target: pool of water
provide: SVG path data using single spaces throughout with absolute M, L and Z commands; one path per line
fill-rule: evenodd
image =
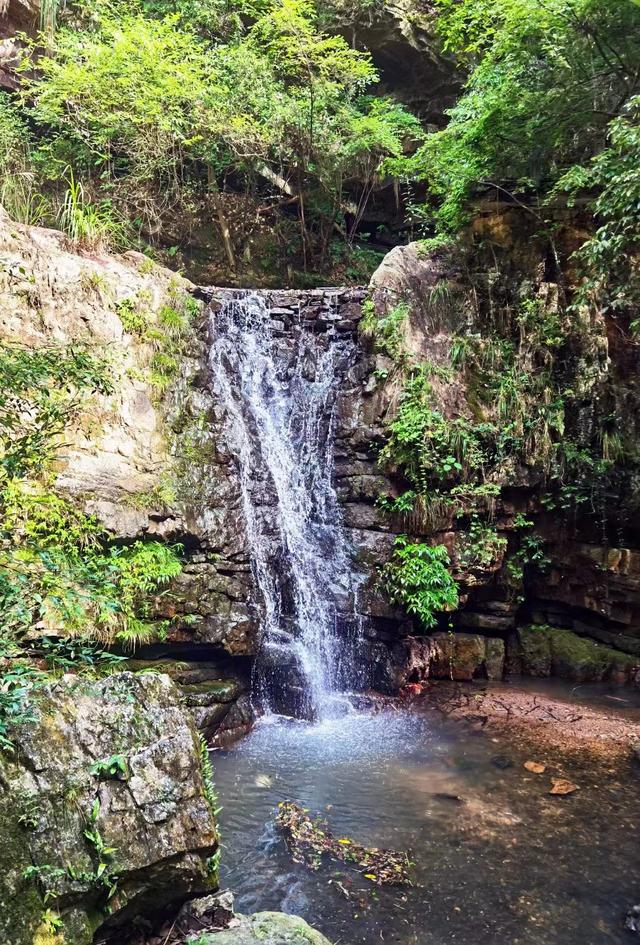
M 392 711 L 379 714 L 355 714 L 319 725 L 274 718 L 262 721 L 247 739 L 230 751 L 213 753 L 216 782 L 223 809 L 221 816 L 223 843 L 221 883 L 235 891 L 237 912 L 277 909 L 301 915 L 337 945 L 574 945 L 629 945 L 633 937 L 622 928 L 626 909 L 640 900 L 639 783 L 624 764 L 565 763 L 559 754 L 536 757 L 548 765 L 544 775 L 530 774 L 522 765 L 529 756 L 504 741 L 433 714 Z M 291 799 L 326 817 L 337 836 L 348 836 L 368 845 L 410 851 L 415 864 L 412 887 L 376 887 L 348 867 L 328 860 L 317 873 L 293 862 L 273 824 L 278 802 Z M 564 775 L 579 784 L 579 790 L 566 798 L 549 796 L 550 778 Z

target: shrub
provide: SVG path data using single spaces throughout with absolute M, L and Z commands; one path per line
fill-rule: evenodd
M 457 586 L 448 570 L 450 560 L 446 549 L 443 545 L 433 546 L 421 543 L 413 543 L 405 536 L 399 536 L 395 541 L 392 559 L 384 568 L 382 574 L 382 583 L 392 602 L 402 605 L 408 613 L 418 617 L 424 627 L 429 630 L 436 626 L 438 612 L 455 610 L 459 602 Z

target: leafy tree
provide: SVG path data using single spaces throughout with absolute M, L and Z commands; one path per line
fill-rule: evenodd
M 52 55 L 38 61 L 38 76 L 25 90 L 31 103 L 30 112 L 36 121 L 55 132 L 41 156 L 49 175 L 57 175 L 72 163 L 97 185 L 107 181 L 106 191 L 123 200 L 132 215 L 154 225 L 163 211 L 179 199 L 185 161 L 198 155 L 198 143 L 205 116 L 203 107 L 208 73 L 206 53 L 196 35 L 176 28 L 175 20 L 153 21 L 134 15 L 116 19 L 102 18 L 94 32 L 65 29 L 58 31 Z
M 438 27 L 446 49 L 455 53 L 470 71 L 464 93 L 450 112 L 450 125 L 430 137 L 416 159 L 416 167 L 427 180 L 431 193 L 438 199 L 437 218 L 441 229 L 455 230 L 467 219 L 470 198 L 480 189 L 494 187 L 501 193 L 541 197 L 571 165 L 582 164 L 603 147 L 609 121 L 617 116 L 640 88 L 640 50 L 637 39 L 640 23 L 640 7 L 630 0 L 454 0 L 436 0 Z
M 640 96 L 635 96 L 627 104 L 622 115 L 609 124 L 607 147 L 587 165 L 573 167 L 558 183 L 556 192 L 566 191 L 572 196 L 586 191 L 599 194 L 592 203 L 597 229 L 577 253 L 584 279 L 578 294 L 578 305 L 586 303 L 626 319 L 634 335 L 640 326 L 638 307 L 640 303 L 640 276 L 637 259 L 640 248 Z
M 341 221 L 347 209 L 358 220 L 379 177 L 387 172 L 390 159 L 401 165 L 407 144 L 421 136 L 417 121 L 392 100 L 368 97 L 363 93 L 378 78 L 369 55 L 351 48 L 342 37 L 323 33 L 313 4 L 306 0 L 279 0 L 275 4 L 243 6 L 238 27 L 214 40 L 212 32 L 194 30 L 187 20 L 189 3 L 172 16 L 160 17 L 169 4 L 153 4 L 137 3 L 131 11 L 116 4 L 115 13 L 100 9 L 78 29 L 59 28 L 48 57 L 40 61 L 34 78 L 26 84 L 23 99 L 40 130 L 39 167 L 51 178 L 65 176 L 73 188 L 82 193 L 82 227 L 88 209 L 92 230 L 108 231 L 108 201 L 152 237 L 175 208 L 192 215 L 206 198 L 216 207 L 230 265 L 235 265 L 232 233 L 218 191 L 230 173 L 250 191 L 276 193 L 276 200 L 297 210 L 305 259 L 326 258 L 335 229 L 344 231 Z

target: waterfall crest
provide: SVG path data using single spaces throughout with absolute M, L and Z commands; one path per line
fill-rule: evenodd
M 342 692 L 350 687 L 355 677 L 352 647 L 338 632 L 338 612 L 352 607 L 356 582 L 350 561 L 335 490 L 332 483 L 336 392 L 354 357 L 354 341 L 330 329 L 321 335 L 299 317 L 289 332 L 284 331 L 276 309 L 271 309 L 260 293 L 232 293 L 212 315 L 212 342 L 210 358 L 215 393 L 225 412 L 225 437 L 237 466 L 254 579 L 262 599 L 263 621 L 260 652 L 255 665 L 254 698 L 264 712 L 284 711 L 321 718 L 343 712 L 349 704 Z

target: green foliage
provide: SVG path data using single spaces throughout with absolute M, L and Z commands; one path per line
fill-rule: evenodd
M 467 529 L 460 534 L 462 539 L 457 550 L 457 556 L 460 567 L 464 569 L 477 567 L 484 568 L 489 567 L 499 560 L 507 545 L 507 538 L 498 534 L 495 528 L 481 521 L 478 517 L 474 515 Z
M 24 879 L 35 883 L 39 890 L 43 898 L 45 905 L 52 900 L 57 899 L 57 888 L 59 880 L 67 875 L 66 870 L 46 863 L 38 865 L 34 864 L 27 867 L 23 870 L 22 875 Z
M 128 776 L 128 768 L 125 756 L 116 754 L 108 758 L 96 761 L 91 767 L 91 773 L 100 780 L 125 780 Z
M 11 218 L 20 223 L 37 225 L 47 215 L 48 209 L 47 201 L 39 189 L 39 183 L 31 163 L 32 141 L 27 124 L 20 110 L 7 93 L 0 90 L 0 202 Z
M 30 471 L 39 470 L 54 451 L 58 436 L 77 414 L 85 396 L 93 392 L 108 394 L 112 388 L 105 361 L 81 346 L 64 348 L 53 346 L 37 349 L 28 349 L 0 342 L 0 482 L 6 477 L 27 475 Z
M 84 836 L 90 847 L 96 863 L 94 872 L 85 878 L 91 881 L 98 891 L 102 893 L 107 901 L 113 897 L 117 891 L 119 876 L 117 869 L 113 861 L 118 849 L 107 846 L 98 826 L 98 818 L 100 810 L 100 801 L 97 797 L 88 816 L 89 823 L 84 832 Z
M 150 240 L 177 211 L 187 220 L 216 209 L 216 218 L 229 229 L 220 192 L 232 173 L 244 193 L 297 205 L 303 267 L 316 255 L 326 262 L 336 229 L 343 232 L 345 267 L 357 281 L 367 276 L 372 264 L 371 252 L 354 248 L 344 224 L 346 209 L 354 215 L 354 229 L 382 175 L 403 172 L 407 143 L 422 138 L 419 122 L 392 99 L 365 94 L 378 77 L 368 54 L 352 48 L 336 31 L 324 32 L 315 7 L 309 0 L 222 2 L 215 0 L 117 0 L 81 6 L 72 27 L 61 26 L 50 39 L 46 58 L 34 49 L 37 67 L 29 79 L 25 73 L 21 112 L 15 114 L 24 127 L 24 114 L 37 131 L 38 144 L 28 163 L 60 208 L 57 220 L 76 243 L 91 248 L 132 238 L 123 221 Z M 63 193 L 57 182 L 66 179 Z
M 364 246 L 354 245 L 341 239 L 333 239 L 329 248 L 329 252 L 335 283 L 364 284 L 368 283 L 372 275 L 379 265 L 384 257 L 383 253 Z
M 563 306 L 552 299 L 547 302 L 525 295 L 512 297 L 496 276 L 484 298 L 478 291 L 476 298 L 490 303 L 476 311 L 472 332 L 453 336 L 451 350 L 452 380 L 464 386 L 471 416 L 446 416 L 434 407 L 434 371 L 429 363 L 406 370 L 395 413 L 387 423 L 386 441 L 379 455 L 382 462 L 408 486 L 397 498 L 381 497 L 378 506 L 393 514 L 402 515 L 403 526 L 421 534 L 451 526 L 453 517 L 463 522 L 455 554 L 460 569 L 489 568 L 500 562 L 507 545 L 506 536 L 498 534 L 493 524 L 495 497 L 526 469 L 532 469 L 549 490 L 547 505 L 566 509 L 589 500 L 595 508 L 604 494 L 613 456 L 623 457 L 624 445 L 614 425 L 595 427 L 593 433 L 565 429 L 568 406 L 578 409 L 580 401 L 571 386 L 575 371 L 575 388 L 583 391 L 583 363 L 578 358 L 581 326 L 573 327 Z M 532 523 L 522 517 L 513 523 L 521 532 L 518 547 L 506 564 L 511 581 L 519 587 L 531 569 L 544 570 L 549 564 L 541 538 L 528 530 Z M 493 304 L 491 291 L 500 301 Z
M 186 292 L 178 288 L 177 284 L 169 286 L 164 304 L 160 307 L 156 316 L 151 310 L 151 295 L 143 290 L 133 297 L 124 298 L 117 303 L 116 310 L 125 331 L 137 337 L 141 341 L 151 346 L 152 351 L 148 367 L 148 379 L 157 391 L 163 393 L 175 379 L 179 370 L 179 358 L 183 354 L 190 335 L 192 321 L 200 310 L 198 302 Z
M 581 165 L 601 148 L 609 118 L 616 116 L 633 95 L 640 58 L 635 38 L 640 28 L 640 8 L 628 0 L 612 4 L 609 0 L 551 0 L 542 4 L 534 0 L 437 0 L 437 25 L 447 50 L 456 54 L 470 69 L 465 91 L 451 111 L 449 125 L 431 136 L 416 158 L 416 165 L 427 179 L 431 194 L 438 198 L 437 217 L 442 230 L 455 231 L 468 218 L 469 200 L 479 188 L 496 187 L 499 193 L 518 193 L 523 196 L 545 195 L 552 184 L 572 165 Z
M 393 557 L 383 570 L 381 575 L 383 585 L 392 602 L 402 605 L 410 614 L 418 617 L 426 630 L 436 627 L 438 612 L 454 610 L 458 604 L 458 587 L 448 571 L 450 560 L 444 545 L 434 546 L 412 542 L 405 536 L 400 536 L 395 540 Z
M 13 660 L 8 667 L 3 669 L 0 676 L 0 750 L 12 750 L 10 735 L 12 727 L 32 721 L 34 717 L 30 701 L 33 691 L 44 681 L 44 674 L 27 663 Z M 2 648 L 2 657 L 6 660 L 11 651 L 5 644 Z
M 58 215 L 60 227 L 67 235 L 76 248 L 94 251 L 104 247 L 116 247 L 120 244 L 125 245 L 123 226 L 116 222 L 109 202 L 103 201 L 98 205 L 91 203 L 88 199 L 82 182 L 76 180 L 72 168 L 67 168 L 68 183 Z
M 41 799 L 37 793 L 25 792 L 20 792 L 17 799 L 19 803 L 21 812 L 18 818 L 18 823 L 26 830 L 33 830 L 39 825 L 41 808 Z
M 108 643 L 116 640 L 129 646 L 151 639 L 155 626 L 145 618 L 149 596 L 180 573 L 181 567 L 176 549 L 154 542 L 136 542 L 128 547 L 108 546 L 108 534 L 97 522 L 54 493 L 16 479 L 9 479 L 0 497 L 3 519 L 0 535 L 0 594 L 6 629 L 16 635 L 37 623 L 45 633 L 93 639 Z
M 396 415 L 387 427 L 387 441 L 380 454 L 380 459 L 399 467 L 419 492 L 428 493 L 435 482 L 453 481 L 479 474 L 486 461 L 485 440 L 494 432 L 489 425 L 474 424 L 463 418 L 447 420 L 431 407 L 431 387 L 428 370 L 419 367 L 411 372 L 405 383 Z
M 54 676 L 63 674 L 71 671 L 77 674 L 85 674 L 91 677 L 97 676 L 108 675 L 118 670 L 121 665 L 127 662 L 127 658 L 102 649 L 98 644 L 90 642 L 82 638 L 73 638 L 65 639 L 44 637 L 37 645 L 37 652 L 44 660 L 50 675 Z
M 436 253 L 443 253 L 454 248 L 456 244 L 454 239 L 450 236 L 445 234 L 439 234 L 435 236 L 424 238 L 418 241 L 417 248 L 418 255 L 421 257 L 428 257 Z
M 139 15 L 125 15 L 112 19 L 106 15 L 100 18 L 98 31 L 85 32 L 70 28 L 58 31 L 52 55 L 39 61 L 39 75 L 29 92 L 32 98 L 31 112 L 36 121 L 57 131 L 45 160 L 50 171 L 60 168 L 72 151 L 75 155 L 74 165 L 81 170 L 93 163 L 107 172 L 113 195 L 131 203 L 131 216 L 149 211 L 144 202 L 150 186 L 157 193 L 175 194 L 180 181 L 181 160 L 195 155 L 206 95 L 207 62 L 202 44 L 188 31 L 176 29 L 173 21 L 150 21 Z M 75 215 L 75 204 L 79 205 L 81 218 L 85 212 L 83 192 L 74 193 L 78 186 L 70 179 L 71 221 Z
M 117 849 L 107 846 L 98 825 L 98 819 L 100 811 L 100 801 L 97 796 L 87 817 L 84 835 L 95 864 L 91 872 L 85 871 L 80 872 L 70 865 L 65 868 L 57 867 L 47 863 L 30 865 L 23 870 L 23 879 L 36 883 L 45 904 L 60 899 L 60 880 L 69 879 L 91 884 L 102 899 L 102 905 L 106 905 L 117 891 L 119 875 L 114 859 Z M 55 914 L 49 912 L 51 925 L 56 926 Z
M 577 306 L 585 304 L 627 320 L 632 334 L 637 335 L 640 322 L 637 312 L 640 301 L 640 277 L 637 264 L 637 256 L 640 245 L 640 94 L 628 100 L 621 116 L 609 123 L 607 146 L 587 165 L 576 166 L 566 173 L 556 188 L 557 192 L 567 192 L 572 199 L 584 191 L 599 194 L 592 204 L 598 227 L 576 254 L 585 278 L 578 292 Z
M 376 350 L 385 354 L 393 360 L 399 367 L 403 363 L 406 357 L 404 349 L 403 328 L 410 314 L 409 306 L 405 303 L 400 303 L 390 309 L 387 313 L 380 315 L 376 313 L 374 303 L 368 299 L 363 305 L 360 329 L 363 335 L 374 339 Z

